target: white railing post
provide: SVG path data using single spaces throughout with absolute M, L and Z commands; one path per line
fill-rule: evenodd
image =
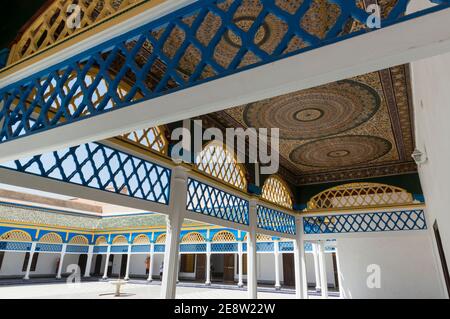
M 248 297 L 251 299 L 257 299 L 257 254 L 256 245 L 257 211 L 257 199 L 251 199 L 249 203 L 249 230 L 247 234 L 247 272 L 247 281 Z
M 108 279 L 108 270 L 109 262 L 111 251 L 111 245 L 108 245 L 107 248 L 106 259 L 104 267 L 104 274 L 102 278 L 103 279 L 105 280 Z
M 152 282 L 153 278 L 152 279 L 152 274 L 154 266 L 154 243 L 151 243 L 150 246 L 150 257 L 149 272 L 147 280 L 148 282 Z
M 326 268 L 325 251 L 325 242 L 323 241 L 319 241 L 318 246 L 319 261 L 320 267 L 321 290 L 321 295 L 324 299 L 328 297 L 328 291 L 327 272 Z
M 64 259 L 66 251 L 67 244 L 65 242 L 62 246 L 61 254 L 60 255 L 60 259 L 58 267 L 57 275 L 56 277 L 57 279 L 61 279 L 61 277 L 63 266 Z
M 93 255 L 94 245 L 89 245 L 87 257 L 86 267 L 84 277 L 90 277 L 90 272 L 92 264 Z
M 273 242 L 274 246 L 274 252 L 275 270 L 275 288 L 276 290 L 280 290 L 281 289 L 280 278 L 280 263 L 279 244 L 278 246 L 279 242 L 280 241 L 276 240 Z
M 32 242 L 31 248 L 30 249 L 28 262 L 26 271 L 25 275 L 23 279 L 25 280 L 29 280 L 30 278 L 30 273 L 33 256 L 36 248 L 36 242 Z
M 303 235 L 303 221 L 301 217 L 296 217 L 296 237 L 294 243 L 294 257 L 295 275 L 295 279 L 296 299 L 307 299 L 308 297 L 307 293 L 306 270 L 305 253 Z
M 240 241 L 238 243 L 238 287 L 241 288 L 244 286 L 243 281 L 243 243 L 244 242 Z
M 126 267 L 126 271 L 125 275 L 124 280 L 128 280 L 131 278 L 129 277 L 130 265 L 131 253 L 132 245 L 130 244 L 128 244 L 127 259 Z
M 318 256 L 318 244 L 314 242 L 312 242 L 312 250 L 314 262 L 315 282 L 315 288 L 317 292 L 320 291 L 321 284 L 320 277 L 319 257 Z

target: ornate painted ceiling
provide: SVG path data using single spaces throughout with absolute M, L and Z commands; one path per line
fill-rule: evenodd
M 416 171 L 416 167 L 411 158 L 414 147 L 409 71 L 407 64 L 329 84 L 237 107 L 204 116 L 207 123 L 224 128 L 229 127 L 280 128 L 280 150 L 281 174 L 293 184 L 299 185 L 410 173 Z

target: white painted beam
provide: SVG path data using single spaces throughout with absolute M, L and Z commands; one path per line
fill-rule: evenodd
M 450 31 L 448 27 L 450 19 L 450 9 L 445 9 L 372 32 L 258 67 L 190 88 L 139 103 L 134 105 L 42 132 L 0 144 L 0 163 L 15 159 L 82 144 L 88 142 L 101 140 L 138 129 L 160 125 L 201 115 L 299 90 L 308 88 L 432 56 L 450 51 Z

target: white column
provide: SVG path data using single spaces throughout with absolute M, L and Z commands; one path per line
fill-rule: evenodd
M 171 185 L 170 204 L 170 210 L 171 214 L 166 217 L 167 224 L 165 250 L 164 261 L 164 266 L 162 283 L 161 296 L 162 299 L 174 299 L 176 294 L 176 282 L 178 270 L 179 239 L 186 206 L 187 196 L 187 170 L 181 166 L 177 166 L 173 170 Z
M 90 277 L 90 272 L 92 264 L 93 255 L 94 245 L 89 245 L 87 257 L 86 267 L 84 277 Z
M 327 298 L 328 296 L 328 285 L 327 281 L 326 264 L 325 255 L 324 250 L 325 252 L 325 246 L 324 241 L 320 241 L 318 245 L 319 262 L 320 266 L 320 270 L 321 288 L 321 294 L 322 298 Z
M 132 246 L 130 243 L 128 246 L 127 256 L 126 271 L 124 279 L 127 280 L 131 279 L 129 277 L 130 264 L 131 256 L 131 250 Z
M 320 279 L 320 269 L 319 265 L 318 248 L 318 244 L 314 242 L 310 244 L 312 244 L 312 250 L 314 262 L 315 281 L 316 286 L 315 287 L 316 291 L 320 291 L 321 284 Z
M 249 230 L 247 234 L 248 241 L 247 244 L 247 281 L 248 297 L 251 299 L 257 299 L 257 261 L 256 238 L 256 233 L 257 211 L 257 199 L 251 199 L 249 204 Z
M 27 266 L 26 273 L 23 279 L 28 280 L 30 279 L 30 273 L 32 261 L 36 246 L 36 242 L 32 242 L 31 248 L 30 249 L 28 262 Z
M 211 284 L 211 242 L 208 240 L 206 244 L 207 245 L 206 254 L 206 277 L 205 284 L 206 286 L 210 286 Z
M 152 275 L 154 264 L 154 243 L 151 243 L 150 246 L 150 257 L 149 272 L 147 280 L 148 282 L 152 282 Z
M 275 269 L 275 288 L 276 290 L 280 290 L 281 289 L 280 278 L 280 263 L 279 244 L 278 246 L 279 241 L 277 240 L 275 241 L 274 242 L 274 251 Z
M 296 228 L 297 234 L 294 243 L 294 257 L 296 296 L 297 299 L 308 299 L 307 288 L 306 270 L 305 253 L 303 235 L 303 221 L 301 217 L 296 217 Z
M 104 274 L 102 278 L 102 279 L 106 280 L 108 278 L 107 271 L 108 273 L 108 268 L 110 256 L 111 247 L 109 244 L 107 247 L 106 262 L 105 260 L 104 270 Z
M 62 247 L 58 269 L 56 278 L 59 279 L 61 279 L 61 277 L 63 266 L 64 259 L 66 251 L 67 244 L 64 243 L 62 246 Z
M 341 273 L 339 256 L 338 249 L 338 248 L 336 244 L 335 250 L 336 258 L 337 269 L 338 277 L 337 275 L 338 281 L 339 294 L 340 298 L 341 298 L 345 297 L 343 295 L 344 289 L 342 286 L 342 277 Z
M 242 288 L 244 286 L 243 281 L 243 243 L 244 242 L 240 241 L 238 243 L 238 287 Z

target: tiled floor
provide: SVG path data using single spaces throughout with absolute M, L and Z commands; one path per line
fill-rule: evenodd
M 9 285 L 0 286 L 0 298 L 28 298 L 71 299 L 105 299 L 110 298 L 155 299 L 159 298 L 161 288 L 159 284 L 147 284 L 135 281 L 128 283 L 122 288 L 122 297 L 113 297 L 114 287 L 110 282 L 100 282 L 85 282 L 77 284 L 56 283 Z M 239 289 L 230 289 L 208 288 L 192 285 L 181 285 L 177 287 L 177 299 L 243 299 L 247 298 L 247 291 Z M 291 299 L 296 297 L 292 292 L 271 292 L 267 288 L 257 294 L 259 299 Z M 310 296 L 310 298 L 319 298 L 316 296 Z

